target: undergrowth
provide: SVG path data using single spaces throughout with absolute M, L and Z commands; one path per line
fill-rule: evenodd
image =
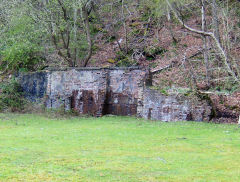
M 26 101 L 23 96 L 23 92 L 18 82 L 13 78 L 13 79 L 8 82 L 4 82 L 0 83 L 0 94 L 1 92 L 0 99 L 0 111 L 12 111 L 10 112 L 22 111 L 26 105 Z

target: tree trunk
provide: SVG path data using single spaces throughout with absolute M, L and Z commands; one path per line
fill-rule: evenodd
M 214 35 L 220 44 L 221 45 L 222 45 L 220 36 L 219 25 L 218 9 L 218 6 L 216 0 L 212 0 L 211 6 L 212 8 L 212 19 L 213 31 Z M 216 58 L 219 63 L 221 62 L 221 58 L 220 56 L 216 54 Z
M 82 66 L 85 67 L 87 66 L 88 62 L 90 59 L 92 55 L 92 43 L 90 30 L 89 19 L 87 9 L 85 4 L 82 8 L 82 10 L 84 21 L 86 33 L 88 45 L 89 46 L 88 48 L 88 52 L 86 57 L 84 58 Z
M 218 7 L 216 1 L 217 0 L 212 0 L 212 5 L 211 3 L 212 7 L 212 15 L 213 19 L 212 21 L 213 27 L 213 31 L 216 38 L 221 45 L 220 35 L 219 26 L 218 10 Z
M 210 85 L 209 76 L 209 57 L 208 53 L 207 40 L 207 36 L 205 35 L 203 35 L 203 53 L 205 66 L 206 72 L 206 78 L 208 87 Z M 207 29 L 206 23 L 205 10 L 205 0 L 201 0 L 201 4 L 202 8 L 201 6 L 202 18 L 202 31 L 205 31 L 206 33 Z
M 122 17 L 124 29 L 125 35 L 125 53 L 128 54 L 128 37 L 127 32 L 128 34 L 127 29 L 126 22 L 126 18 L 124 14 L 124 0 L 122 0 Z

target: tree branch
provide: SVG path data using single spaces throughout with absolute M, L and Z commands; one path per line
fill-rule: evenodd
M 86 67 L 92 55 L 92 43 L 90 31 L 89 20 L 88 13 L 86 7 L 86 5 L 83 5 L 82 9 L 84 21 L 86 32 L 87 40 L 89 48 L 88 49 L 88 53 L 86 57 L 84 58 L 83 62 L 83 66 Z
M 181 23 L 183 27 L 190 31 L 204 36 L 208 36 L 212 38 L 213 39 L 215 43 L 217 48 L 224 59 L 224 63 L 228 72 L 233 78 L 236 82 L 240 83 L 238 76 L 235 73 L 231 68 L 228 62 L 229 62 L 228 56 L 227 54 L 221 45 L 221 44 L 218 39 L 213 32 L 208 32 L 199 30 L 192 28 L 185 24 L 181 18 L 178 15 L 176 11 L 172 6 L 169 1 L 170 0 L 166 0 L 167 3 L 169 7 L 173 12 L 178 21 Z

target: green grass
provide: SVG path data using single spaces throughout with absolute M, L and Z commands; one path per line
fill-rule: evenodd
M 160 181 L 177 182 L 192 181 L 198 182 L 211 181 L 209 182 L 231 181 L 236 182 L 240 181 L 240 129 L 235 125 L 201 123 L 195 122 L 177 122 L 171 123 L 153 122 L 127 117 L 80 118 L 57 119 L 51 119 L 38 115 L 0 114 L 0 181 L 39 181 L 43 182 L 48 181 L 81 181 L 85 182 L 90 181 L 119 181 L 128 182 L 140 181 L 144 182 L 151 181 Z

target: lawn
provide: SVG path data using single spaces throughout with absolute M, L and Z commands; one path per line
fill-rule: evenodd
M 64 119 L 54 118 L 49 118 L 39 115 L 23 114 L 0 114 L 0 181 L 31 181 L 57 181 L 61 182 L 70 181 L 91 181 L 95 182 L 100 181 L 117 181 L 130 182 L 139 181 L 146 182 L 150 181 L 171 182 L 178 182 L 191 181 L 201 182 L 205 181 L 216 182 L 224 181 L 229 182 L 231 181 L 236 182 L 240 181 L 240 129 L 235 125 L 202 123 L 194 122 L 176 122 L 172 123 L 154 122 L 128 117 L 118 117 L 86 118 L 68 118 Z

